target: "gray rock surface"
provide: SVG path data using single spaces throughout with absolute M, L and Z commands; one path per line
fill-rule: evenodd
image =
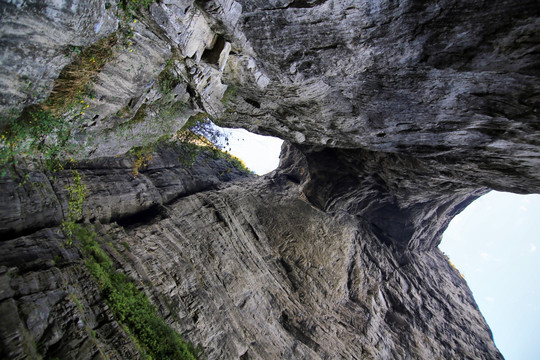
M 65 248 L 65 238 L 58 236 L 58 228 L 50 228 L 36 232 L 31 235 L 3 241 L 2 246 L 0 274 L 2 286 L 0 313 L 2 324 L 0 335 L 1 346 L 0 357 L 4 359 L 39 359 L 43 358 L 82 359 L 140 359 L 139 352 L 129 337 L 115 320 L 107 305 L 103 300 L 96 284 L 82 261 L 76 248 Z
M 305 164 L 300 153 L 290 147 L 283 152 L 291 155 L 283 160 L 284 169 L 263 177 L 220 185 L 217 190 L 194 189 L 192 195 L 187 190 L 190 178 L 186 171 L 176 177 L 165 175 L 172 170 L 165 161 L 158 161 L 139 176 L 149 178 L 160 173 L 161 186 L 149 181 L 156 190 L 139 191 L 144 181 L 134 180 L 128 167 L 114 169 L 112 165 L 126 160 L 102 159 L 99 166 L 108 165 L 107 175 L 101 173 L 95 159 L 91 169 L 84 163 L 79 169 L 91 193 L 84 213 L 87 221 L 94 221 L 102 246 L 121 269 L 143 287 L 166 321 L 192 342 L 202 344 L 209 359 L 232 358 L 287 358 L 291 359 L 356 358 L 361 359 L 428 358 L 501 358 L 492 341 L 489 329 L 480 313 L 465 282 L 437 248 L 430 243 L 408 251 L 383 242 L 384 238 L 373 226 L 373 220 L 345 211 L 322 211 L 309 201 L 295 174 L 300 174 Z M 100 331 L 116 326 L 106 309 L 91 307 L 102 303 L 95 291 L 79 285 L 92 286 L 90 279 L 81 282 L 80 276 L 88 276 L 75 248 L 62 246 L 64 240 L 55 227 L 2 242 L 1 262 L 5 268 L 2 305 L 19 310 L 24 319 L 9 317 L 9 326 L 3 326 L 0 338 L 4 340 L 7 355 L 15 357 L 26 346 L 23 337 L 12 335 L 28 331 L 42 355 L 75 358 L 81 356 L 71 344 L 74 337 L 89 345 L 83 356 L 98 350 L 128 359 L 129 348 L 115 345 L 121 332 L 103 341 Z M 77 317 L 88 330 L 73 334 L 66 322 Z M 65 307 L 74 305 L 68 294 L 76 294 L 83 315 L 65 311 Z M 101 225 L 113 219 L 114 211 L 139 214 L 116 219 L 115 223 Z M 143 198 L 171 193 L 168 203 Z M 38 314 L 33 314 L 27 304 L 31 299 L 42 307 Z M 58 175 L 52 188 L 60 188 L 67 180 Z M 55 327 L 54 340 L 45 335 L 47 326 Z M 133 211 L 129 199 L 141 199 Z M 106 316 L 112 324 L 94 320 Z M 115 354 L 111 346 L 126 352 Z M 152 211 L 147 210 L 151 200 L 155 203 Z M 201 172 L 207 180 L 209 173 L 202 168 Z M 116 209 L 120 202 L 125 203 L 123 209 Z M 440 218 L 451 218 L 441 211 Z M 34 297 L 19 297 L 20 292 Z M 95 216 L 98 207 L 103 215 Z M 92 330 L 99 341 L 93 341 Z
M 80 222 L 91 223 L 99 241 L 119 270 L 130 276 L 158 308 L 159 314 L 187 340 L 204 346 L 207 359 L 502 359 L 466 283 L 436 247 L 449 221 L 474 199 L 492 189 L 523 193 L 540 193 L 539 75 L 540 7 L 537 1 L 492 1 L 485 3 L 454 1 L 216 0 L 202 1 L 159 1 L 126 17 L 114 4 L 106 9 L 106 1 L 1 2 L 0 41 L 2 55 L 0 112 L 5 115 L 46 99 L 62 69 L 75 55 L 65 50 L 87 46 L 114 32 L 120 41 L 111 58 L 91 82 L 84 115 L 76 119 L 66 112 L 78 161 L 55 175 L 38 170 L 33 159 L 23 159 L 0 180 L 0 346 L 2 358 L 140 358 L 139 351 L 111 314 L 75 247 L 67 246 L 58 226 L 68 213 L 67 188 L 72 182 L 71 167 L 79 172 L 88 190 Z M 246 177 L 222 160 L 200 159 L 192 169 L 183 167 L 175 147 L 159 146 L 147 168 L 133 176 L 133 158 L 121 155 L 134 146 L 146 145 L 181 128 L 190 117 L 202 112 L 226 125 L 285 138 L 279 169 L 265 177 Z
M 208 153 L 199 154 L 192 168 L 184 165 L 182 149 L 174 145 L 166 144 L 159 147 L 159 151 L 155 153 L 148 165 L 140 169 L 138 175 L 133 175 L 134 157 L 130 156 L 99 159 L 78 163 L 76 169 L 86 185 L 86 197 L 82 214 L 85 219 L 107 223 L 145 211 L 168 203 L 177 198 L 201 191 L 217 188 L 224 182 L 246 177 L 246 174 L 236 169 L 226 159 L 214 159 Z M 74 183 L 71 166 L 64 171 L 49 175 L 36 171 L 18 173 L 12 172 L 0 180 L 0 186 L 3 190 L 0 195 L 0 236 L 12 237 L 22 233 L 28 233 L 41 228 L 58 225 L 68 213 L 68 192 L 66 188 Z
M 539 59 L 540 7 L 536 1 L 474 3 L 455 1 L 431 2 L 405 1 L 272 1 L 243 0 L 242 29 L 270 82 L 263 90 L 251 81 L 229 80 L 238 82 L 240 90 L 233 102 L 236 106 L 223 121 L 232 126 L 240 125 L 253 131 L 271 134 L 300 144 L 349 149 L 356 148 L 411 155 L 437 173 L 442 164 L 457 177 L 467 177 L 474 172 L 474 182 L 499 190 L 525 193 L 540 190 L 538 147 L 539 143 Z
M 55 81 L 63 67 L 71 62 L 74 47 L 86 47 L 116 30 L 118 21 L 112 10 L 105 10 L 104 1 L 55 1 L 51 0 L 25 1 L 20 0 L 8 1 L 3 0 L 0 4 L 0 46 L 2 66 L 0 73 L 0 85 L 3 90 L 0 99 L 0 114 L 5 116 L 12 111 L 18 112 L 26 105 L 37 103 L 46 99 L 51 90 Z M 5 128 L 7 118 L 1 117 L 0 128 Z

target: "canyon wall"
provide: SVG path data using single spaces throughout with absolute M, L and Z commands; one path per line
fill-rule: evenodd
M 540 7 L 536 1 L 442 1 L 222 0 L 153 2 L 1 1 L 0 40 L 2 51 L 0 125 L 7 136 L 32 108 L 58 103 L 60 87 L 75 69 L 95 71 L 74 104 L 61 113 L 70 134 L 60 155 L 65 167 L 54 172 L 42 167 L 44 156 L 21 154 L 8 164 L 0 181 L 0 299 L 2 358 L 118 359 L 142 358 L 144 352 L 111 308 L 87 264 L 79 239 L 70 240 L 61 226 L 70 213 L 70 187 L 78 173 L 87 191 L 78 223 L 92 234 L 117 271 L 129 277 L 157 309 L 158 315 L 187 341 L 202 346 L 207 359 L 333 359 L 493 359 L 502 358 L 464 280 L 437 247 L 450 220 L 476 198 L 492 189 L 520 193 L 540 193 L 540 80 Z M 199 117 L 209 117 L 221 125 L 285 138 L 279 169 L 259 177 L 236 170 L 228 160 L 201 153 L 191 167 L 182 160 L 183 150 L 167 137 Z M 147 146 L 153 157 L 135 173 L 133 150 Z M 3 150 L 21 146 L 3 142 Z M 97 59 L 99 68 L 83 65 Z

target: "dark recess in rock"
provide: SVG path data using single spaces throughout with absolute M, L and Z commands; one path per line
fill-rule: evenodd
M 220 35 L 216 35 L 216 38 L 213 45 L 205 50 L 202 55 L 202 60 L 208 63 L 209 64 L 217 65 L 219 61 L 219 58 L 223 49 L 225 45 L 225 39 Z

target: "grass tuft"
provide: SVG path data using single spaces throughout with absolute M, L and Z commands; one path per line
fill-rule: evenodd
M 113 55 L 113 49 L 117 42 L 117 34 L 114 33 L 99 40 L 87 48 L 78 52 L 73 61 L 63 69 L 56 81 L 50 96 L 41 106 L 42 109 L 49 111 L 56 115 L 60 115 L 72 104 L 81 98 L 86 93 L 88 84 L 91 82 Z
M 17 165 L 17 159 L 26 157 L 44 159 L 46 170 L 55 171 L 62 168 L 60 160 L 68 155 L 76 153 L 74 147 L 70 145 L 73 131 L 77 126 L 89 104 L 85 103 L 84 98 L 88 91 L 88 86 L 91 82 L 113 55 L 113 48 L 117 41 L 117 35 L 114 33 L 101 39 L 86 49 L 82 50 L 77 47 L 70 49 L 74 55 L 74 60 L 62 70 L 47 100 L 38 105 L 32 105 L 24 109 L 21 114 L 11 117 L 3 122 L 11 124 L 0 134 L 0 166 L 2 170 L 2 177 L 6 172 L 6 167 Z
M 183 341 L 179 334 L 177 333 L 159 317 L 156 309 L 150 302 L 146 295 L 136 287 L 135 283 L 125 274 L 116 270 L 111 260 L 101 248 L 96 238 L 96 234 L 84 227 L 79 226 L 77 230 L 77 238 L 81 243 L 86 265 L 96 280 L 103 295 L 112 310 L 117 321 L 127 327 L 129 333 L 145 352 L 147 359 L 164 360 L 195 360 L 201 352 L 200 348 L 196 349 L 189 343 Z
M 76 227 L 76 223 L 82 216 L 84 199 L 85 201 L 87 194 L 87 187 L 82 182 L 81 176 L 77 170 L 72 170 L 73 184 L 65 187 L 69 194 L 68 203 L 68 217 L 62 221 L 61 228 L 67 238 L 66 244 L 71 246 L 73 239 L 74 231 Z

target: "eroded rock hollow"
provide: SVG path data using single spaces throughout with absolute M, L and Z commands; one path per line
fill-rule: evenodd
M 540 6 L 537 1 L 365 1 L 303 0 L 51 1 L 0 1 L 2 168 L 0 190 L 0 356 L 11 359 L 139 359 L 149 352 L 125 324 L 129 316 L 115 309 L 78 239 L 67 235 L 66 218 L 90 232 L 98 247 L 116 274 L 123 274 L 147 297 L 161 319 L 186 340 L 201 347 L 207 359 L 502 359 L 468 286 L 437 247 L 450 220 L 476 198 L 492 189 L 521 193 L 540 193 Z M 181 158 L 184 150 L 167 137 L 199 117 L 210 117 L 221 125 L 284 138 L 279 169 L 263 176 L 248 175 L 232 167 L 227 159 L 200 153 L 190 167 Z M 80 212 L 73 218 L 76 174 L 86 189 Z M 25 137 L 17 133 L 26 120 L 32 129 L 50 129 L 36 124 L 55 124 L 54 136 L 29 130 Z M 64 165 L 53 170 L 46 166 L 51 148 Z M 152 154 L 143 156 L 136 150 L 146 147 Z M 28 151 L 38 142 L 38 153 Z

